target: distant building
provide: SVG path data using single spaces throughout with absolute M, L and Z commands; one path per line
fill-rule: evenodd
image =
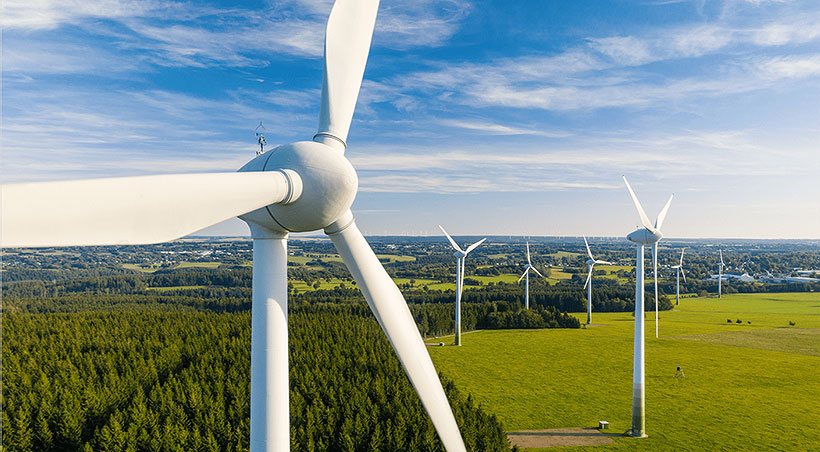
M 726 273 L 723 273 L 721 280 L 724 281 L 735 280 L 739 280 L 745 282 L 755 282 L 755 278 L 747 273 L 743 273 L 742 275 Z M 720 275 L 711 275 L 709 279 L 717 280 Z

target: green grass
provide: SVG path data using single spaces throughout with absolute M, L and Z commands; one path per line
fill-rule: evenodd
M 122 268 L 136 271 L 144 273 L 153 273 L 162 268 L 159 264 L 130 264 L 126 263 L 121 265 Z M 171 268 L 175 269 L 186 268 L 205 268 L 214 269 L 219 267 L 222 264 L 218 262 L 182 262 Z
M 327 290 L 332 289 L 338 286 L 343 283 L 348 287 L 356 287 L 352 282 L 334 278 L 329 281 L 323 279 L 319 281 L 319 285 L 318 289 Z M 313 285 L 309 286 L 303 281 L 299 280 L 294 280 L 292 279 L 288 281 L 297 289 L 301 292 L 318 290 Z
M 597 277 L 601 277 L 613 279 L 617 279 L 621 283 L 625 283 L 630 281 L 626 278 L 619 278 L 615 273 L 622 270 L 629 272 L 633 270 L 635 266 L 607 265 L 596 265 L 594 270 L 603 270 L 607 272 L 607 274 L 603 276 L 594 276 Z
M 562 251 L 558 251 L 558 252 L 547 254 L 548 256 L 559 259 L 563 257 L 571 258 L 576 256 L 583 255 L 582 253 L 578 253 Z
M 392 254 L 377 254 L 377 257 L 381 259 L 387 259 L 391 262 L 411 262 L 417 259 L 413 256 L 400 255 Z
M 486 286 L 490 283 L 498 284 L 500 281 L 509 284 L 523 284 L 523 282 L 519 282 L 520 274 L 499 274 L 501 275 L 487 276 L 466 275 L 466 278 L 480 281 L 482 286 Z M 551 284 L 555 284 L 560 281 L 570 279 L 573 275 L 565 272 L 560 268 L 551 268 L 549 277 L 547 277 L 547 281 Z M 427 284 L 429 289 L 434 290 L 455 290 L 455 282 L 437 283 L 432 282 Z M 465 290 L 469 290 L 480 286 L 464 285 Z M 531 278 L 540 278 L 536 275 L 531 275 Z M 543 274 L 545 269 L 539 269 Z M 398 283 L 399 279 L 393 279 Z M 417 279 L 417 285 L 425 285 L 419 284 Z M 405 282 L 410 280 L 401 280 Z
M 341 257 L 335 254 L 308 253 L 300 256 L 288 256 L 288 262 L 303 265 L 307 264 L 309 262 L 317 259 L 324 262 L 342 262 Z M 385 259 L 389 262 L 408 262 L 417 260 L 414 256 L 410 256 L 393 254 L 377 254 L 377 257 L 381 259 Z
M 219 267 L 222 264 L 218 262 L 182 262 L 173 268 L 203 268 L 214 269 Z
M 140 264 L 121 264 L 122 268 L 126 269 L 140 272 L 145 273 L 152 273 L 159 269 L 159 265 L 155 264 L 151 264 L 144 266 Z
M 820 450 L 820 439 L 813 422 L 820 417 L 820 333 L 810 328 L 820 328 L 820 293 L 728 295 L 721 299 L 685 299 L 675 312 L 661 312 L 660 339 L 654 339 L 653 314 L 648 312 L 646 328 L 646 425 L 649 439 L 616 438 L 612 445 L 572 449 L 588 450 L 704 451 L 711 450 L 776 450 L 791 451 Z M 463 347 L 433 347 L 429 349 L 437 368 L 501 420 L 506 430 L 596 426 L 599 420 L 609 420 L 613 433 L 627 431 L 631 420 L 632 339 L 634 321 L 629 313 L 593 313 L 593 321 L 604 326 L 575 330 L 521 330 L 473 332 L 465 335 Z M 687 377 L 674 378 L 676 367 L 681 365 Z M 743 319 L 743 324 L 726 324 L 726 318 Z M 789 318 L 798 326 L 788 327 Z

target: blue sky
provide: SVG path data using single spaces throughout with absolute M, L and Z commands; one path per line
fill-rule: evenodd
M 626 173 L 652 219 L 671 192 L 677 193 L 663 231 L 671 237 L 819 238 L 820 232 L 820 6 L 817 2 L 749 0 L 703 1 L 550 1 L 382 0 L 365 77 L 349 137 L 347 155 L 359 172 L 360 190 L 353 209 L 365 234 L 436 234 L 441 223 L 453 234 L 552 235 L 626 235 L 639 221 L 619 176 Z M 263 120 L 270 145 L 310 139 L 316 130 L 321 86 L 323 33 L 332 1 L 294 0 L 262 2 L 87 1 L 5 0 L 2 39 L 2 173 L 3 183 L 181 172 L 234 171 L 255 155 L 254 128 Z M 246 234 L 246 228 L 236 219 L 209 232 Z

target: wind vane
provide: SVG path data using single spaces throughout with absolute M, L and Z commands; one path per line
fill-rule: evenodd
M 256 135 L 260 148 L 256 155 L 261 155 L 264 151 L 264 146 L 266 145 L 265 132 L 265 128 L 261 120 L 255 131 Z

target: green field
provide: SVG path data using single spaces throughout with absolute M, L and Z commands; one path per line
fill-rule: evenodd
M 153 264 L 134 264 L 127 263 L 120 265 L 125 269 L 137 271 L 143 273 L 153 273 L 162 268 L 159 264 L 151 263 Z M 182 262 L 170 268 L 174 269 L 189 268 L 204 268 L 213 269 L 218 268 L 221 264 L 218 262 Z
M 772 450 L 795 451 L 820 450 L 820 439 L 814 423 L 820 416 L 820 293 L 796 294 L 758 294 L 684 299 L 676 311 L 660 313 L 660 339 L 654 339 L 653 315 L 648 312 L 646 330 L 646 439 L 616 437 L 611 445 L 580 447 L 572 450 L 640 450 L 653 451 Z M 463 347 L 429 347 L 437 368 L 498 417 L 507 431 L 568 427 L 595 427 L 600 419 L 610 421 L 613 434 L 628 430 L 631 417 L 632 346 L 633 319 L 629 313 L 593 314 L 593 322 L 602 326 L 576 330 L 528 330 L 482 331 L 465 334 Z M 683 368 L 686 378 L 675 378 L 676 365 Z
M 490 283 L 498 284 L 500 282 L 511 284 L 521 284 L 523 288 L 523 281 L 519 283 L 520 274 L 502 274 L 493 276 L 485 276 L 467 275 L 466 278 L 480 281 L 482 286 L 486 286 Z M 547 280 L 550 284 L 555 284 L 560 281 L 570 279 L 572 274 L 565 272 L 559 267 L 554 267 L 550 269 L 550 274 Z M 427 284 L 429 289 L 434 290 L 455 290 L 455 281 L 451 282 L 441 283 L 432 282 Z M 463 290 L 469 290 L 478 286 L 465 285 Z M 425 285 L 419 282 L 424 280 L 416 279 L 416 285 Z M 531 274 L 531 279 L 541 277 Z M 545 269 L 542 268 L 538 270 L 545 274 Z M 400 280 L 394 279 L 398 284 Z M 401 280 L 405 282 L 410 280 Z M 453 280 L 456 278 L 453 275 Z

